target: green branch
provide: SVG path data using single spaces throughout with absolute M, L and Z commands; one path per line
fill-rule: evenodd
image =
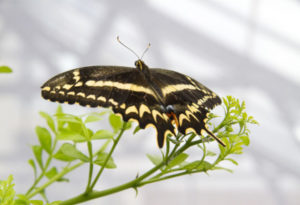
M 107 164 L 119 141 L 121 137 L 126 129 L 126 123 L 123 123 L 123 127 L 122 127 L 120 132 L 116 139 L 115 139 L 111 149 L 106 158 L 103 165 L 102 165 L 93 182 L 89 188 L 89 189 L 86 190 L 86 192 L 93 190 L 94 187 L 98 181 L 101 175 L 104 170 L 104 169 Z
M 29 161 L 34 170 L 36 176 L 38 166 L 41 170 L 40 176 L 36 177 L 34 182 L 25 195 L 17 195 L 19 200 L 24 204 L 32 205 L 39 204 L 43 205 L 43 201 L 31 199 L 38 194 L 41 194 L 45 201 L 48 202 L 45 189 L 54 183 L 65 180 L 64 176 L 84 164 L 89 162 L 88 178 L 86 188 L 82 194 L 60 202 L 50 203 L 57 205 L 68 205 L 81 203 L 86 201 L 116 193 L 128 189 L 137 189 L 148 184 L 159 182 L 181 176 L 217 170 L 221 170 L 232 171 L 227 168 L 219 165 L 222 161 L 226 160 L 231 162 L 236 165 L 238 164 L 231 155 L 241 154 L 244 147 L 249 145 L 249 136 L 250 132 L 247 126 L 249 124 L 258 124 L 255 120 L 245 112 L 245 103 L 229 96 L 223 99 L 224 107 L 224 116 L 222 121 L 211 131 L 223 140 L 226 145 L 225 147 L 216 145 L 220 149 L 216 152 L 210 150 L 205 144 L 214 141 L 210 136 L 198 136 L 192 133 L 185 135 L 179 134 L 176 136 L 168 136 L 165 151 L 161 150 L 161 156 L 154 156 L 147 154 L 148 157 L 154 165 L 152 168 L 128 182 L 103 190 L 94 190 L 96 183 L 98 183 L 104 169 L 109 169 L 116 168 L 112 155 L 125 131 L 130 128 L 131 124 L 123 122 L 118 116 L 111 114 L 109 117 L 109 121 L 113 129 L 113 133 L 107 130 L 99 130 L 95 132 L 88 128 L 87 124 L 101 120 L 103 113 L 93 113 L 80 116 L 76 116 L 64 113 L 60 106 L 58 109 L 54 119 L 46 113 L 41 113 L 42 117 L 46 120 L 48 126 L 55 136 L 53 145 L 50 133 L 47 128 L 38 127 L 38 136 L 40 144 L 33 147 L 35 159 Z M 53 160 L 59 160 L 67 163 L 59 173 L 55 167 L 49 168 Z M 189 161 L 189 150 L 193 147 L 200 152 L 198 159 L 193 161 Z M 100 149 L 93 151 L 93 140 L 106 140 L 102 145 Z M 77 148 L 77 143 L 87 143 L 88 155 Z M 46 163 L 43 163 L 42 152 L 49 154 Z M 97 174 L 93 179 L 95 164 L 100 166 Z M 211 124 L 211 120 L 217 116 L 210 114 L 208 123 Z M 48 179 L 44 184 L 38 185 L 46 176 Z M 80 160 L 80 162 L 72 166 L 73 160 Z M 58 143 L 62 141 L 68 141 L 72 143 Z M 112 146 L 108 146 L 110 142 L 113 142 Z M 136 128 L 134 133 L 141 129 Z M 60 147 L 55 149 L 57 143 Z

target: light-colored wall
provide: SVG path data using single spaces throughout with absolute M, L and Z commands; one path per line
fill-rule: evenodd
M 0 75 L 0 178 L 4 179 L 11 173 L 15 174 L 16 189 L 22 192 L 31 183 L 32 171 L 25 161 L 31 157 L 30 145 L 36 142 L 34 127 L 42 122 L 38 114 L 39 109 L 54 113 L 56 105 L 40 98 L 40 86 L 53 75 L 72 68 L 90 65 L 114 65 L 133 66 L 136 57 L 116 41 L 117 34 L 129 46 L 140 54 L 149 42 L 153 45 L 143 59 L 151 67 L 161 67 L 183 72 L 201 82 L 222 96 L 233 95 L 246 101 L 248 112 L 260 122 L 260 126 L 252 128 L 251 145 L 242 156 L 237 157 L 239 167 L 232 167 L 235 171 L 231 174 L 222 171 L 213 173 L 209 176 L 203 174 L 176 179 L 165 183 L 153 184 L 141 189 L 137 198 L 133 189 L 98 200 L 104 204 L 171 204 L 175 205 L 192 203 L 197 204 L 299 204 L 300 198 L 300 106 L 300 1 L 292 0 L 229 0 L 225 1 L 217 0 L 133 0 L 87 1 L 32 0 L 22 1 L 0 1 L 0 65 L 7 64 L 13 68 L 14 74 Z M 151 165 L 144 154 L 158 152 L 152 130 L 147 130 L 134 136 L 128 135 L 121 140 L 120 148 L 114 157 L 123 172 L 110 171 L 105 174 L 104 186 L 108 187 L 124 182 Z M 87 172 L 84 168 L 72 175 L 75 184 L 61 184 L 49 189 L 51 199 L 64 199 L 85 186 Z M 64 110 L 75 113 L 83 113 L 89 109 L 64 105 Z

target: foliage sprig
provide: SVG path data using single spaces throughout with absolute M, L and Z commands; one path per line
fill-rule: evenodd
M 120 117 L 108 112 L 95 113 L 95 112 L 84 115 L 77 116 L 69 114 L 63 112 L 62 108 L 59 106 L 53 117 L 45 112 L 40 112 L 41 117 L 46 121 L 47 127 L 37 126 L 36 133 L 40 144 L 32 146 L 33 156 L 28 162 L 33 169 L 34 181 L 25 194 L 20 195 L 10 204 L 19 205 L 30 205 L 57 204 L 62 205 L 75 204 L 112 194 L 131 188 L 136 190 L 145 185 L 162 181 L 181 176 L 199 173 L 207 173 L 214 170 L 224 170 L 232 172 L 229 168 L 221 165 L 221 161 L 229 161 L 235 165 L 239 164 L 232 156 L 242 154 L 244 147 L 249 145 L 249 124 L 258 124 L 253 117 L 248 115 L 245 111 L 245 103 L 238 100 L 230 96 L 223 99 L 224 116 L 218 125 L 214 126 L 216 120 L 221 118 L 212 113 L 209 116 L 209 123 L 212 128 L 213 132 L 225 142 L 226 148 L 220 145 L 208 146 L 212 139 L 208 136 L 198 136 L 191 133 L 186 135 L 168 136 L 165 149 L 161 151 L 161 155 L 147 154 L 148 159 L 152 162 L 153 167 L 142 174 L 137 176 L 130 181 L 108 189 L 102 190 L 95 190 L 94 187 L 98 182 L 104 170 L 116 169 L 117 165 L 112 157 L 116 147 L 124 132 L 130 129 L 132 125 L 130 122 L 123 122 Z M 47 197 L 46 190 L 52 184 L 58 182 L 70 182 L 66 175 L 84 164 L 89 164 L 86 187 L 80 195 L 71 198 L 64 201 L 57 201 L 50 203 Z M 12 178 L 9 178 L 6 183 L 2 182 L 0 192 L 0 205 L 4 199 L 7 201 L 14 198 L 14 192 L 11 184 Z M 107 114 L 112 130 L 101 129 L 93 131 L 88 124 L 102 120 Z M 93 143 L 96 139 L 104 141 L 100 147 L 96 147 Z M 85 143 L 88 151 L 86 153 L 77 145 Z M 3 197 L 3 190 L 8 190 L 10 198 Z M 60 167 L 55 166 L 55 161 L 62 161 L 64 165 Z M 34 200 L 32 199 L 39 194 L 43 200 Z M 195 154 L 189 150 L 197 151 L 201 154 Z M 140 130 L 136 126 L 134 134 Z M 196 156 L 201 156 L 197 159 L 192 159 Z

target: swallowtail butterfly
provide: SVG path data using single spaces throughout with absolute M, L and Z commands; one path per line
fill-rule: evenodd
M 83 106 L 96 107 L 111 107 L 114 112 L 120 114 L 125 122 L 130 120 L 137 121 L 141 128 L 153 127 L 156 131 L 158 145 L 161 149 L 168 134 L 175 135 L 176 131 L 175 126 L 180 133 L 186 134 L 193 132 L 200 135 L 205 132 L 218 141 L 222 146 L 226 145 L 208 129 L 206 123 L 209 110 L 220 104 L 221 100 L 216 94 L 206 87 L 190 77 L 180 73 L 165 69 L 155 68 L 150 69 L 140 58 L 135 63 L 136 68 L 119 66 L 92 66 L 79 68 L 62 73 L 55 76 L 49 80 L 41 87 L 42 91 L 42 97 L 51 101 L 72 104 L 76 103 Z

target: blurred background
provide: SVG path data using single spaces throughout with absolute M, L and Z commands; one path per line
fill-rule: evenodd
M 149 41 L 153 45 L 143 58 L 148 66 L 166 68 L 185 73 L 212 89 L 221 96 L 232 95 L 246 102 L 247 112 L 255 118 L 261 125 L 251 127 L 251 143 L 243 155 L 236 157 L 239 166 L 227 165 L 235 172 L 216 171 L 208 175 L 202 174 L 184 177 L 142 187 L 137 197 L 133 189 L 84 204 L 138 204 L 142 205 L 183 204 L 262 204 L 267 205 L 300 204 L 300 77 L 300 0 L 294 0 L 125 0 L 64 0 L 26 0 L 1 0 L 0 5 L 0 65 L 8 65 L 14 70 L 13 74 L 0 74 L 0 179 L 4 179 L 10 174 L 14 174 L 17 192 L 23 192 L 32 183 L 32 171 L 26 160 L 32 157 L 30 145 L 38 142 L 34 132 L 35 126 L 43 123 L 37 112 L 41 110 L 53 113 L 57 105 L 44 100 L 40 96 L 40 86 L 53 75 L 77 67 L 92 65 L 112 65 L 133 66 L 136 57 L 115 40 L 118 34 L 122 41 L 139 54 L 146 48 Z M 151 165 L 144 153 L 159 153 L 155 141 L 153 130 L 148 129 L 133 136 L 129 134 L 122 138 L 119 148 L 114 157 L 120 169 L 106 171 L 103 183 L 98 185 L 98 189 L 120 184 L 133 178 Z M 50 200 L 63 200 L 80 192 L 86 183 L 86 166 L 70 176 L 73 182 L 55 185 L 49 189 Z M 79 106 L 62 106 L 67 112 L 84 113 L 90 110 Z

